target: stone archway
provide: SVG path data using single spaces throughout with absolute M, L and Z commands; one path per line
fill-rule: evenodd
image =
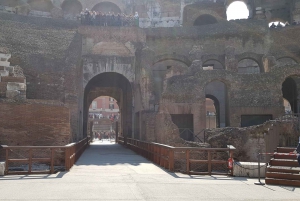
M 121 123 L 121 129 L 118 133 L 123 136 L 132 137 L 133 126 L 132 121 L 132 107 L 133 93 L 131 84 L 127 78 L 122 75 L 118 73 L 108 72 L 104 72 L 106 73 L 101 73 L 97 75 L 90 80 L 89 81 L 84 89 L 83 106 L 83 112 L 82 116 L 83 122 L 83 133 L 84 137 L 87 136 L 88 119 L 89 107 L 92 102 L 96 97 L 103 96 L 108 96 L 112 97 L 117 100 L 120 110 L 121 120 L 120 125 Z
M 205 15 L 200 15 L 194 22 L 193 26 L 201 26 L 205 25 L 218 23 L 218 22 L 215 17 L 212 17 L 214 16 L 207 14 L 203 14 Z
M 120 7 L 115 4 L 111 2 L 102 2 L 97 4 L 91 9 L 94 11 L 96 11 L 104 13 L 113 13 L 117 14 L 122 12 L 121 11 Z

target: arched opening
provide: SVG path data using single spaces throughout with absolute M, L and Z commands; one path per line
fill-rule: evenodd
M 282 58 L 281 58 L 277 60 L 277 64 L 280 66 L 290 65 L 294 65 L 298 63 L 293 59 L 288 57 L 284 57 Z
M 205 88 L 206 100 L 206 125 L 210 127 L 211 128 L 218 128 L 225 127 L 228 125 L 227 110 L 228 106 L 227 105 L 227 89 L 226 85 L 222 82 L 218 81 L 214 81 L 209 83 L 208 83 Z
M 81 4 L 78 0 L 66 0 L 62 3 L 61 7 L 64 12 L 65 15 L 70 15 L 75 16 L 79 14 L 81 13 L 79 12 L 81 12 L 83 8 Z
M 88 122 L 90 110 L 90 104 L 93 109 L 93 102 L 96 98 L 105 96 L 106 97 L 108 96 L 114 100 L 110 101 L 107 105 L 109 111 L 115 111 L 117 102 L 120 115 L 119 114 L 118 120 L 119 124 L 119 128 L 116 134 L 117 135 L 132 137 L 132 90 L 130 82 L 123 75 L 116 73 L 111 72 L 109 73 L 103 73 L 99 74 L 91 79 L 88 83 L 85 88 L 84 96 L 83 115 L 83 131 L 84 137 L 88 135 L 88 126 L 90 126 Z M 94 117 L 99 117 L 99 113 L 97 113 Z M 109 103 L 113 103 L 113 106 Z M 95 104 L 94 107 L 98 107 Z
M 238 67 L 238 73 L 243 74 L 259 74 L 261 71 L 259 65 L 255 60 L 251 59 L 244 59 L 240 61 L 239 60 Z
M 103 2 L 96 4 L 92 9 L 92 11 L 95 11 L 105 13 L 110 13 L 108 12 L 116 14 L 120 13 L 121 15 L 121 9 L 115 4 L 111 2 Z
M 283 83 L 282 86 L 282 90 L 283 98 L 290 104 L 291 112 L 294 113 L 299 113 L 299 108 L 298 108 L 300 100 L 298 100 L 299 87 L 300 79 L 300 78 L 295 76 L 290 76 L 292 77 L 288 77 Z
M 226 12 L 227 16 L 227 20 L 230 21 L 228 20 L 244 19 L 248 19 L 249 15 L 249 10 L 247 6 L 244 2 L 240 1 L 233 1 L 228 7 Z
M 28 0 L 28 4 L 31 6 L 31 10 L 33 10 L 45 12 L 50 12 L 54 7 L 51 1 L 52 0 Z
M 215 19 L 216 18 L 210 15 L 206 14 L 204 15 L 202 15 L 197 18 L 194 22 L 193 26 L 200 26 L 205 25 L 218 23 L 219 22 Z
M 220 126 L 220 121 L 219 116 L 216 115 L 219 114 L 219 102 L 215 97 L 210 95 L 206 95 L 206 128 L 208 129 L 219 128 Z
M 115 139 L 116 135 L 116 134 L 119 130 L 119 123 L 121 120 L 120 116 L 120 112 L 117 101 L 112 97 L 106 96 L 102 96 L 95 98 L 90 105 L 89 110 L 88 125 L 89 125 L 87 129 L 88 131 L 89 136 L 90 136 L 96 140 L 101 140 L 105 139 L 109 140 L 111 139 Z
M 207 60 L 209 61 L 205 61 L 202 66 L 203 66 L 203 69 L 206 70 L 211 70 L 224 69 L 223 63 L 222 65 L 219 61 L 215 60 Z

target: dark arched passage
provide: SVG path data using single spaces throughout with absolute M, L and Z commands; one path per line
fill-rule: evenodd
M 130 82 L 122 75 L 117 73 L 109 73 L 102 73 L 96 76 L 90 80 L 85 88 L 84 94 L 83 117 L 83 132 L 84 136 L 87 136 L 87 132 L 88 112 L 90 105 L 94 99 L 100 96 L 109 96 L 117 100 L 120 110 L 121 120 L 120 125 L 121 123 L 121 130 L 118 132 L 124 136 L 132 137 L 132 90 Z
M 94 11 L 96 11 L 104 13 L 108 13 L 109 12 L 114 13 L 116 14 L 121 13 L 121 9 L 115 4 L 111 2 L 102 2 L 97 4 L 91 9 Z
M 199 16 L 194 22 L 193 26 L 199 26 L 211 24 L 214 24 L 218 22 L 215 18 L 215 17 L 212 16 L 208 14 L 204 14 L 204 15 Z
M 298 103 L 297 96 L 298 98 L 297 86 L 297 82 L 296 84 L 295 79 L 299 79 L 298 77 L 292 78 L 294 77 L 289 77 L 283 82 L 282 86 L 282 90 L 283 98 L 284 98 L 290 103 L 291 109 L 293 113 L 299 113 L 298 107 Z

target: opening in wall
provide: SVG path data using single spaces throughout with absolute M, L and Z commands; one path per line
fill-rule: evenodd
M 241 118 L 241 127 L 247 127 L 251 126 L 258 125 L 265 123 L 265 122 L 273 119 L 272 115 L 268 114 L 266 115 L 242 115 Z
M 183 139 L 187 141 L 194 141 L 194 137 L 193 120 L 193 114 L 171 114 L 171 117 L 174 124 L 179 128 L 180 136 Z

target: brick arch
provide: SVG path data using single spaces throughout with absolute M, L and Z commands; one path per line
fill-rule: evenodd
M 217 22 L 223 21 L 226 19 L 226 15 L 221 15 L 224 13 L 219 9 L 225 9 L 224 5 L 222 3 L 222 7 L 217 7 L 216 3 L 208 2 L 196 2 L 198 3 L 190 4 L 185 6 L 183 12 L 183 26 L 193 26 L 197 18 L 204 15 L 208 15 L 216 19 Z M 220 6 L 220 4 L 217 5 Z
M 258 54 L 250 52 L 248 52 L 238 55 L 236 55 L 236 59 L 238 63 L 242 61 L 242 60 L 249 59 L 255 61 L 258 65 L 260 69 L 260 72 L 265 72 L 264 68 L 263 67 L 262 59 L 263 55 Z
M 116 5 L 121 11 L 123 13 L 126 7 L 126 6 L 122 1 L 118 0 L 87 0 L 89 1 L 85 0 L 79 0 L 83 6 L 84 9 L 87 8 L 91 10 L 98 4 L 101 3 L 108 2 Z
M 154 65 L 159 62 L 167 60 L 172 60 L 179 61 L 187 65 L 188 66 L 190 66 L 192 63 L 186 56 L 177 54 L 166 54 L 162 55 L 156 56 L 152 65 Z
M 209 14 L 205 14 L 201 15 L 197 18 L 196 19 L 193 24 L 195 26 L 200 26 L 205 25 L 218 23 L 217 19 L 213 16 Z

